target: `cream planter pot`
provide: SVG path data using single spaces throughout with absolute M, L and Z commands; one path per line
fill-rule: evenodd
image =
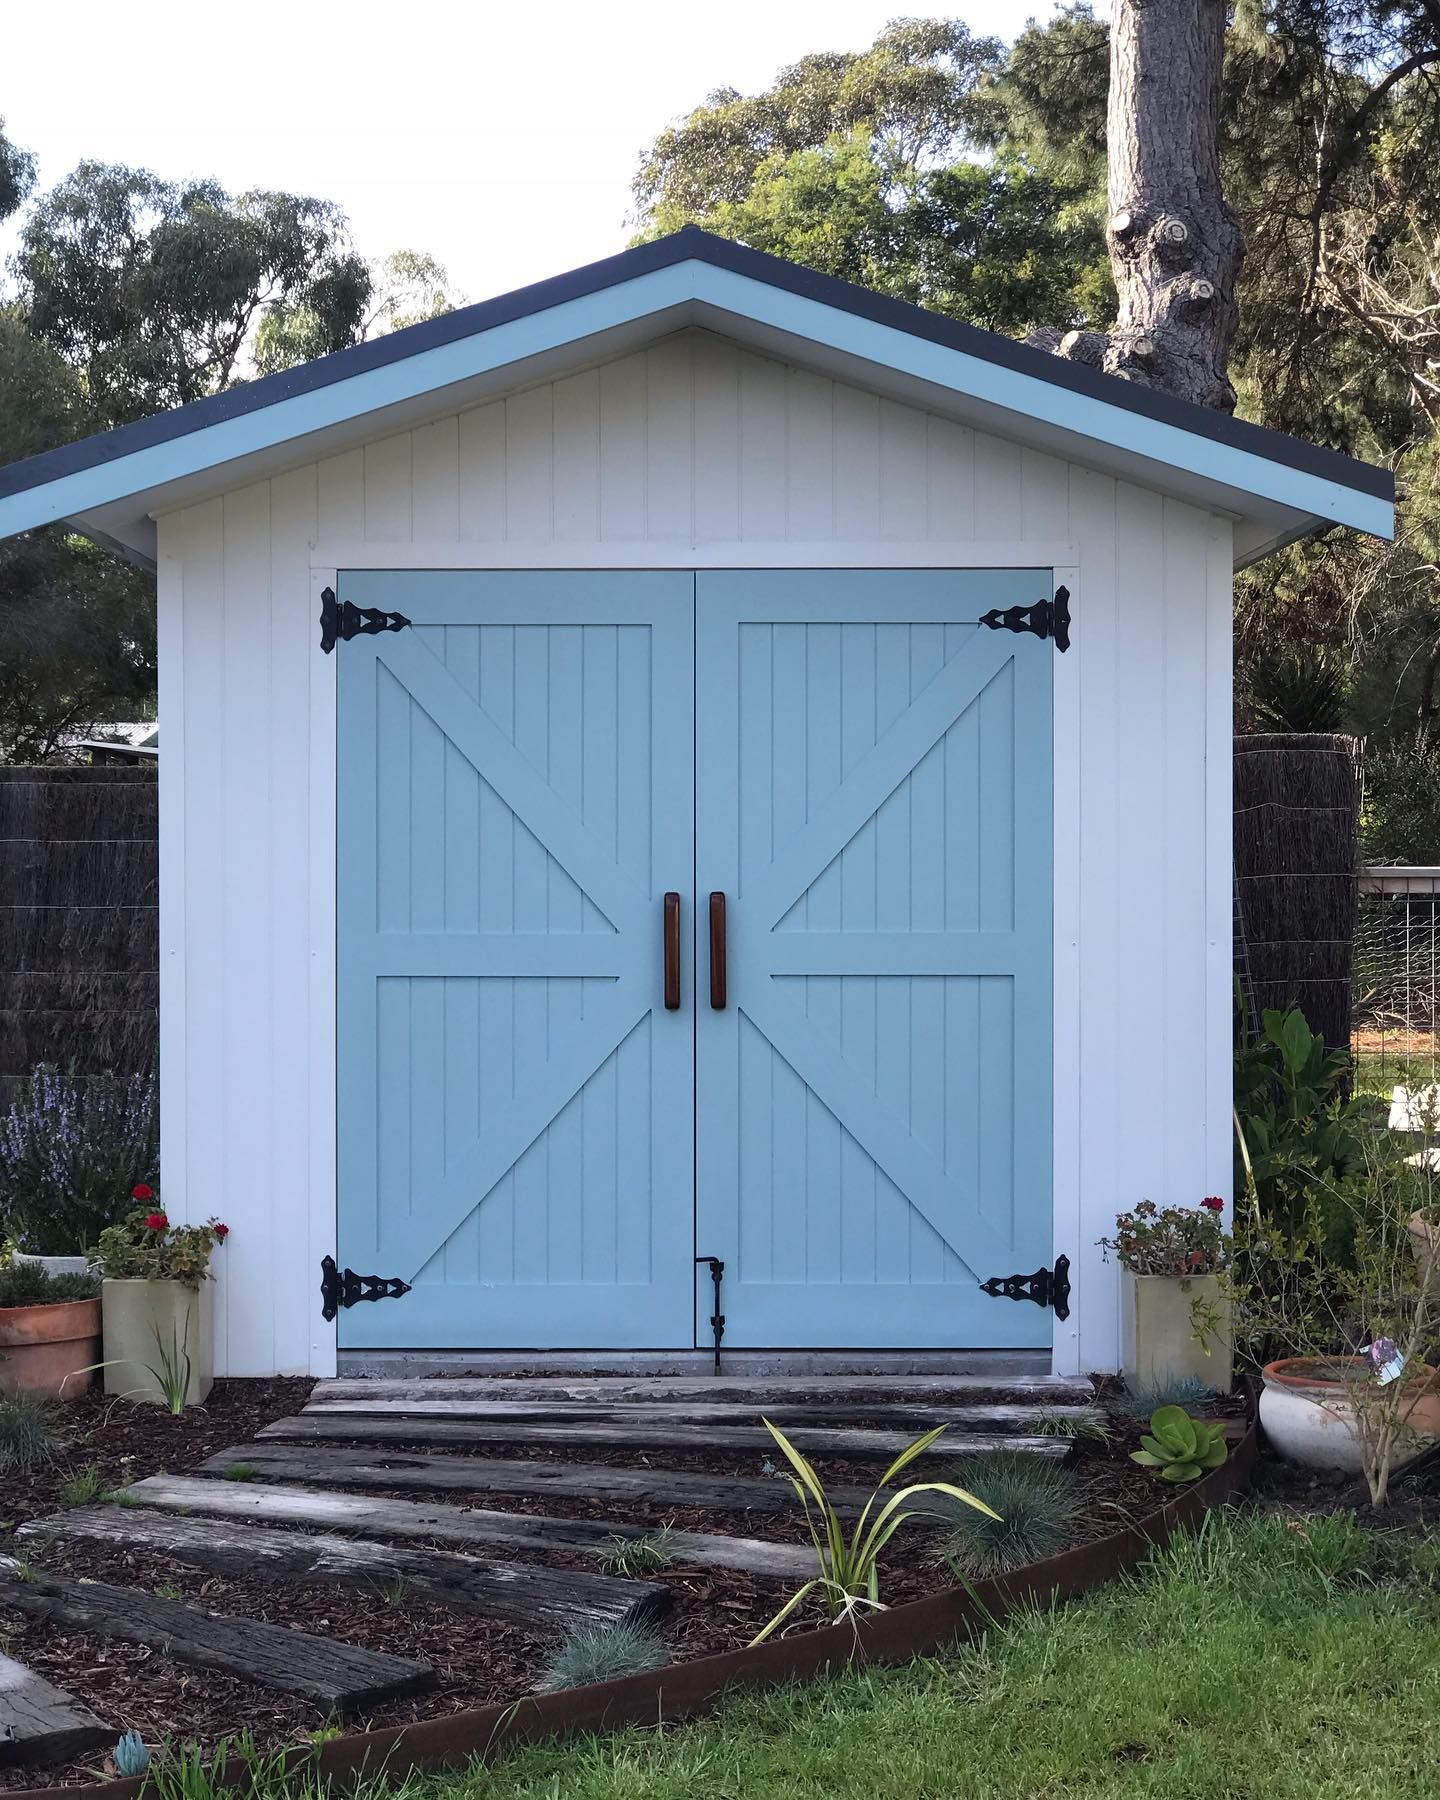
M 1182 1277 L 1136 1274 L 1122 1269 L 1122 1369 L 1128 1385 L 1147 1386 L 1180 1378 L 1192 1378 L 1224 1394 L 1230 1390 L 1233 1373 L 1233 1351 L 1230 1298 L 1217 1275 Z M 1219 1314 L 1220 1328 L 1208 1340 L 1209 1355 L 1195 1333 L 1191 1311 L 1198 1299 L 1205 1312 Z
M 1274 1361 L 1263 1369 L 1259 1415 L 1267 1440 L 1280 1457 L 1305 1466 L 1353 1473 L 1362 1470 L 1363 1458 L 1354 1405 L 1337 1366 L 1341 1359 L 1291 1358 Z M 1433 1369 L 1425 1368 L 1428 1380 L 1411 1384 L 1403 1416 L 1414 1437 L 1412 1448 L 1440 1436 L 1440 1389 Z M 1363 1368 L 1361 1358 L 1345 1358 L 1346 1364 Z
M 106 1394 L 161 1405 L 166 1399 L 158 1375 L 166 1358 L 184 1365 L 179 1352 L 189 1352 L 190 1376 L 185 1405 L 202 1403 L 213 1385 L 212 1312 L 212 1283 L 206 1280 L 197 1290 L 176 1281 L 108 1278 L 101 1284 Z

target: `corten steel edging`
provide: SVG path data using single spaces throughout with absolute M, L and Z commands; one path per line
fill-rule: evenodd
M 773 1686 L 852 1666 L 910 1660 L 992 1625 L 1021 1605 L 1052 1604 L 1076 1597 L 1137 1566 L 1150 1551 L 1249 1485 L 1257 1448 L 1257 1429 L 1252 1423 L 1232 1446 L 1226 1463 L 1133 1526 L 1000 1577 L 989 1577 L 871 1615 L 856 1626 L 837 1625 L 649 1672 L 554 1694 L 526 1694 L 510 1702 L 366 1732 L 295 1751 L 290 1771 L 326 1777 L 342 1790 L 364 1777 L 453 1768 L 513 1747 L 554 1737 L 672 1721 L 695 1714 L 727 1690 Z M 10 1791 L 13 1800 L 137 1800 L 145 1780 L 116 1780 L 74 1787 Z M 242 1785 L 246 1767 L 235 1760 L 214 1772 L 218 1786 Z

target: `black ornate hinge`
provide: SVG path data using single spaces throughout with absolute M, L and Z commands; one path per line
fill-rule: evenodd
M 1029 1300 L 1043 1308 L 1053 1308 L 1058 1318 L 1064 1320 L 1068 1318 L 1071 1287 L 1069 1276 L 1069 1258 L 1062 1254 L 1056 1260 L 1053 1269 L 1043 1267 L 1028 1275 L 1020 1274 L 990 1278 L 981 1284 L 981 1291 L 991 1297 L 1003 1297 L 1013 1300 Z
M 725 1328 L 725 1317 L 721 1308 L 721 1296 L 725 1265 L 722 1259 L 712 1256 L 696 1256 L 695 1261 L 696 1266 L 707 1265 L 713 1285 L 713 1311 L 709 1320 L 712 1331 L 714 1356 L 714 1372 L 718 1375 L 721 1371 L 721 1349 Z
M 1030 606 L 1015 606 L 1005 609 L 993 608 L 979 619 L 979 623 L 991 629 L 1004 629 L 1016 633 L 1029 632 L 1042 639 L 1050 638 L 1054 640 L 1057 650 L 1063 652 L 1069 648 L 1071 619 L 1068 589 L 1062 586 L 1056 589 L 1053 600 L 1042 599 Z
M 376 608 L 359 608 L 352 601 L 339 602 L 333 589 L 327 587 L 322 593 L 320 620 L 322 653 L 331 653 L 337 641 L 348 641 L 361 634 L 373 635 L 386 631 L 399 631 L 411 626 L 411 619 L 398 612 L 389 612 Z
M 338 1311 L 364 1301 L 376 1301 L 388 1298 L 400 1298 L 411 1291 L 411 1285 L 398 1278 L 387 1278 L 370 1275 L 358 1275 L 348 1268 L 340 1271 L 333 1257 L 327 1255 L 322 1260 L 322 1316 L 326 1322 L 334 1320 Z

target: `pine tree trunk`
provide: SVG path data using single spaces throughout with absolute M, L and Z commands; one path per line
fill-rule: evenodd
M 1239 223 L 1222 196 L 1219 156 L 1219 121 L 1227 0 L 1113 0 L 1108 123 L 1109 213 L 1107 237 L 1119 303 L 1117 322 L 1108 333 L 1071 331 L 1060 338 L 1044 333 L 1060 355 L 1098 365 L 1109 372 L 1227 412 L 1236 405 L 1227 367 L 1238 319 L 1236 287 L 1244 249 Z

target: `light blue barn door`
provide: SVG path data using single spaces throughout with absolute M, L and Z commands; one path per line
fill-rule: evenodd
M 848 572 L 702 572 L 697 578 L 698 902 L 717 889 L 728 897 L 728 1006 L 712 1011 L 702 985 L 698 1021 L 698 1253 L 723 1258 L 727 1345 L 867 1347 L 1048 1346 L 1052 1317 L 1035 1305 L 984 1296 L 978 1283 L 1051 1263 L 1052 643 L 976 625 L 982 612 L 1048 597 L 1051 573 Z
M 666 890 L 693 892 L 693 577 L 687 573 L 362 573 L 342 575 L 339 598 L 406 614 L 414 626 L 338 645 L 338 1255 L 342 1268 L 411 1282 L 413 1292 L 340 1313 L 341 1347 L 619 1347 L 693 1343 L 693 989 L 676 1012 L 662 1008 L 662 900 Z

